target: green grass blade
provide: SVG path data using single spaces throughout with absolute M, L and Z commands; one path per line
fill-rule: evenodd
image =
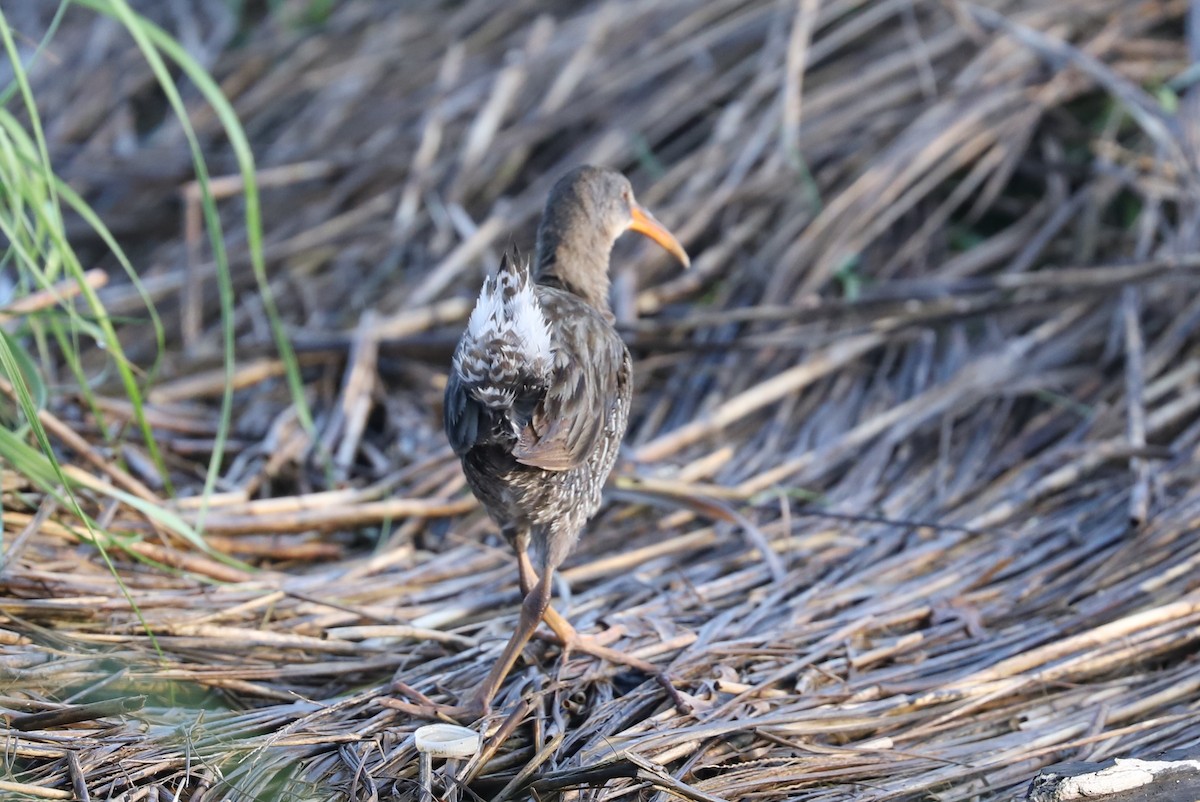
M 277 348 L 284 366 L 288 384 L 301 426 L 315 439 L 315 427 L 305 397 L 299 364 L 285 329 L 267 277 L 262 248 L 261 206 L 259 200 L 253 153 L 235 111 L 216 83 L 175 40 L 159 27 L 135 13 L 124 0 L 74 0 L 79 4 L 113 17 L 126 26 L 154 71 L 172 107 L 180 121 L 193 152 L 206 220 L 220 281 L 228 280 L 227 258 L 220 237 L 220 226 L 208 187 L 208 177 L 195 135 L 178 94 L 158 53 L 163 52 L 191 80 L 215 112 L 234 151 L 243 183 L 247 243 L 252 269 Z M 205 486 L 205 496 L 210 495 L 214 486 L 228 428 L 228 410 L 231 403 L 231 392 L 227 392 L 222 405 L 222 418 Z M 228 330 L 226 338 L 226 357 L 232 361 L 232 332 Z M 232 303 L 232 286 L 220 284 L 223 307 L 226 293 Z
M 102 331 L 104 345 L 113 358 L 127 395 L 131 402 L 149 454 L 162 475 L 165 487 L 171 492 L 170 476 L 145 415 L 141 390 L 132 366 L 125 357 L 114 327 L 96 293 L 86 281 L 83 268 L 65 236 L 65 228 L 57 192 L 58 182 L 51 171 L 48 150 L 36 105 L 6 18 L 0 9 L 0 35 L 13 68 L 15 79 L 29 117 L 36 151 L 36 164 L 47 199 L 45 203 L 30 204 L 28 208 L 38 223 L 38 230 L 49 238 L 49 267 L 44 269 L 44 281 L 53 282 L 57 275 L 56 262 L 60 263 L 79 285 L 81 293 Z M 83 382 L 80 388 L 86 392 L 88 382 Z

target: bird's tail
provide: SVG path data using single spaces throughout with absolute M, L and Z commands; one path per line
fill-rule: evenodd
M 544 388 L 550 374 L 553 356 L 550 329 L 539 301 L 527 261 L 506 253 L 495 276 L 486 279 L 454 358 L 454 368 L 467 391 L 478 402 L 493 409 L 504 409 L 519 405 L 533 393 Z

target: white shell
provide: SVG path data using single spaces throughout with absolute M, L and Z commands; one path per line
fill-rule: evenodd
M 455 725 L 445 724 L 433 724 L 420 727 L 414 733 L 416 749 L 437 758 L 462 758 L 471 757 L 478 753 L 481 742 L 480 735 L 471 729 Z

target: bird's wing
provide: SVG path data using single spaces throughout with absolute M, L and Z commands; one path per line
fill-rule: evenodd
M 618 405 L 628 405 L 631 391 L 631 367 L 628 351 L 619 336 L 598 312 L 574 298 L 564 298 L 562 293 L 546 290 L 540 298 L 552 323 L 555 359 L 550 383 L 540 403 L 535 406 L 528 424 L 523 428 L 512 453 L 517 462 L 551 471 L 567 471 L 582 465 L 592 453 Z
M 535 411 L 544 400 L 545 388 L 535 380 L 519 380 L 498 388 L 479 382 L 473 384 L 464 378 L 458 370 L 451 370 L 447 380 L 443 406 L 444 428 L 454 453 L 461 457 L 475 447 L 483 445 L 501 445 L 515 441 L 513 431 L 520 432 L 528 427 Z M 500 406 L 491 406 L 480 399 L 481 387 L 486 399 L 490 390 L 506 394 Z
M 485 413 L 483 406 L 470 396 L 462 379 L 456 370 L 452 370 L 449 375 L 445 392 L 443 411 L 444 417 L 444 428 L 454 453 L 459 456 L 466 454 L 472 448 L 479 443 L 482 425 L 482 418 Z
M 507 447 L 516 442 L 520 431 L 528 425 L 534 409 L 544 396 L 552 359 L 550 331 L 540 306 L 527 264 L 515 253 L 505 255 L 495 276 L 486 280 L 455 353 L 445 393 L 444 427 L 455 454 L 461 456 L 480 445 Z

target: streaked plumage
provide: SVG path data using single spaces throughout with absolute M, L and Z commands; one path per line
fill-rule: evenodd
M 687 264 L 687 257 L 679 243 L 634 201 L 630 184 L 619 172 L 584 166 L 567 174 L 553 187 L 539 228 L 536 257 L 532 266 L 511 255 L 504 257 L 497 274 L 485 282 L 454 356 L 445 394 L 445 427 L 452 449 L 460 457 L 470 487 L 518 553 L 526 599 L 519 627 L 475 702 L 485 709 L 541 618 L 574 647 L 647 670 L 648 665 L 607 649 L 592 648 L 548 606 L 552 571 L 566 558 L 587 521 L 599 508 L 603 486 L 614 464 L 627 426 L 632 388 L 632 360 L 613 324 L 609 303 L 608 256 L 618 235 L 631 228 L 652 237 Z M 535 577 L 524 553 L 531 542 L 539 558 L 541 578 Z
M 515 284 L 523 289 L 503 298 L 486 285 L 458 348 L 446 394 L 446 428 L 452 447 L 461 458 L 471 488 L 510 541 L 530 537 L 543 565 L 557 566 L 567 556 L 585 522 L 598 510 L 603 485 L 613 466 L 627 423 L 631 396 L 632 364 L 626 345 L 600 312 L 572 293 L 552 287 L 532 285 L 528 265 L 506 258 L 496 280 L 503 286 Z M 494 306 L 500 312 L 486 311 L 490 324 L 476 328 L 474 318 Z M 523 313 L 530 322 L 519 326 Z

